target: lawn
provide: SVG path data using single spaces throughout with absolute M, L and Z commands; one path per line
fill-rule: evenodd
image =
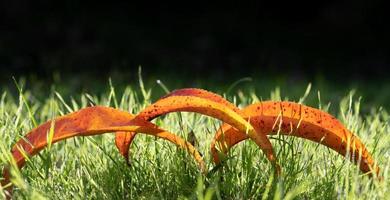
M 98 136 L 72 138 L 54 145 L 29 160 L 23 170 L 14 170 L 13 184 L 15 184 L 14 195 L 16 199 L 243 199 L 384 199 L 390 195 L 390 179 L 389 175 L 390 159 L 390 130 L 388 110 L 372 103 L 366 103 L 356 93 L 370 94 L 368 92 L 344 88 L 335 92 L 327 90 L 319 92 L 317 88 L 307 83 L 299 83 L 293 86 L 268 83 L 273 89 L 260 88 L 247 82 L 238 82 L 225 87 L 206 87 L 211 91 L 221 94 L 241 108 L 249 104 L 263 100 L 286 100 L 298 102 L 327 111 L 338 118 L 346 127 L 360 137 L 380 166 L 383 181 L 378 181 L 363 175 L 355 165 L 330 149 L 307 140 L 279 135 L 271 137 L 279 162 L 283 168 L 282 176 L 277 178 L 272 176 L 272 168 L 259 148 L 251 141 L 247 140 L 230 151 L 226 162 L 221 168 L 214 168 L 210 153 L 210 143 L 221 122 L 212 118 L 193 113 L 169 114 L 153 122 L 169 131 L 186 138 L 195 136 L 198 149 L 202 154 L 211 173 L 204 175 L 200 172 L 193 158 L 186 152 L 169 143 L 151 136 L 139 134 L 131 148 L 131 166 L 129 167 L 115 148 L 114 135 L 110 133 Z M 162 84 L 156 84 L 151 91 L 151 85 L 144 86 L 141 81 L 136 84 L 116 86 L 110 82 L 101 93 L 79 93 L 69 96 L 55 90 L 37 91 L 28 85 L 19 84 L 20 90 L 19 95 L 13 95 L 5 89 L 0 95 L 0 165 L 1 169 L 11 160 L 9 151 L 14 143 L 35 126 L 58 116 L 92 105 L 102 105 L 115 107 L 135 114 L 166 92 L 166 87 Z M 0 199 L 3 192 L 0 187 Z

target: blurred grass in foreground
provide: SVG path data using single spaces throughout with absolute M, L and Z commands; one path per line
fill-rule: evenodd
M 244 81 L 237 84 L 215 85 L 199 82 L 192 85 L 176 85 L 173 80 L 168 83 L 162 82 L 170 89 L 181 87 L 200 87 L 222 94 L 241 107 L 262 99 L 299 101 L 302 97 L 304 104 L 325 110 L 336 116 L 345 126 L 359 136 L 381 166 L 384 182 L 378 182 L 361 175 L 357 167 L 326 147 L 301 139 L 283 136 L 274 136 L 272 141 L 285 174 L 278 179 L 271 177 L 271 167 L 257 146 L 252 141 L 246 141 L 240 144 L 230 152 L 228 161 L 222 169 L 208 176 L 201 175 L 191 156 L 171 144 L 153 137 L 141 135 L 137 137 L 132 147 L 132 166 L 128 168 L 114 146 L 114 134 L 106 134 L 101 136 L 73 138 L 56 144 L 42 152 L 31 160 L 21 172 L 14 170 L 16 178 L 11 181 L 16 185 L 14 197 L 24 199 L 151 199 L 282 199 L 383 199 L 390 196 L 390 180 L 389 176 L 390 158 L 390 131 L 388 110 L 380 107 L 381 100 L 373 100 L 366 104 L 366 96 L 359 98 L 360 94 L 371 94 L 372 90 L 352 90 L 340 85 L 336 91 L 325 83 L 313 84 L 309 91 L 307 82 L 261 81 L 253 79 Z M 78 93 L 73 93 L 72 86 L 67 84 L 35 86 L 18 82 L 24 90 L 20 93 L 9 92 L 13 88 L 1 91 L 0 108 L 0 168 L 10 161 L 9 151 L 13 143 L 34 127 L 34 119 L 40 124 L 57 116 L 74 111 L 92 104 L 111 106 L 135 113 L 165 93 L 161 83 L 157 84 L 155 79 L 145 83 L 144 89 L 140 89 L 140 82 L 133 80 L 130 85 L 116 85 L 116 79 L 112 79 L 112 84 L 108 83 L 96 92 L 84 88 Z M 220 122 L 211 118 L 191 113 L 183 113 L 180 121 L 175 113 L 153 121 L 158 125 L 185 138 L 193 131 L 200 142 L 199 147 L 210 170 L 214 167 L 211 161 L 209 149 L 211 139 L 219 126 Z M 384 92 L 382 97 L 378 94 L 374 97 L 388 99 L 389 93 Z M 40 91 L 39 87 L 50 89 Z

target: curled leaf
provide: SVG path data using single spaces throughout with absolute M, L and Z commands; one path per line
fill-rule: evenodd
M 156 136 L 167 140 L 188 151 L 193 156 L 200 166 L 201 170 L 205 171 L 205 166 L 202 158 L 198 151 L 188 142 L 187 142 L 178 136 L 161 129 L 149 122 L 139 118 L 135 118 L 132 114 L 107 107 L 97 106 L 89 107 L 67 115 L 62 116 L 54 120 L 55 122 L 53 134 L 51 141 L 53 144 L 71 137 L 82 136 L 88 136 L 106 133 L 109 132 L 138 132 Z M 12 149 L 12 154 L 18 167 L 21 168 L 24 166 L 26 158 L 24 155 L 34 156 L 36 154 L 48 145 L 47 134 L 52 126 L 52 121 L 49 121 L 35 128 L 24 137 L 17 142 Z M 9 172 L 6 167 L 3 172 L 4 179 L 1 184 L 3 187 L 9 183 Z M 8 187 L 8 191 L 12 191 L 12 187 Z
M 294 136 L 310 140 L 326 146 L 334 150 L 345 157 L 349 151 L 354 162 L 358 164 L 362 172 L 367 173 L 374 173 L 378 174 L 380 169 L 375 163 L 371 155 L 358 137 L 348 130 L 334 117 L 327 113 L 317 109 L 291 102 L 281 102 L 267 101 L 250 105 L 242 110 L 243 114 L 246 119 L 250 119 L 251 123 L 260 133 L 269 134 L 275 134 L 277 133 L 290 136 Z M 248 136 L 227 124 L 223 124 L 216 134 L 211 146 L 214 162 L 217 163 L 221 162 L 218 155 L 217 146 L 224 154 L 235 145 L 240 142 L 248 138 Z
M 226 106 L 228 108 L 238 113 L 241 112 L 237 107 L 222 97 L 214 93 L 210 92 L 206 90 L 195 88 L 185 88 L 181 89 L 175 90 L 160 99 L 163 99 L 168 97 L 177 96 L 190 96 L 202 98 L 219 103 Z M 134 132 L 120 132 L 115 135 L 115 143 L 120 153 L 124 158 L 127 161 L 128 165 L 130 160 L 129 156 L 129 152 L 131 144 L 137 134 Z M 148 120 L 150 121 L 157 117 L 150 114 L 146 115 L 142 113 L 141 112 L 138 116 Z
M 273 152 L 272 146 L 266 135 L 256 133 L 256 131 L 251 124 L 241 117 L 240 110 L 228 101 L 216 94 L 200 89 L 189 88 L 185 89 L 177 90 L 165 96 L 153 104 L 141 111 L 136 117 L 145 120 L 151 120 L 159 116 L 174 112 L 195 112 L 216 118 L 229 124 L 242 132 L 247 134 L 264 152 L 273 165 L 276 167 L 277 171 L 280 171 Z M 127 158 L 128 154 L 128 149 L 132 141 L 136 134 L 132 133 L 125 136 L 121 135 L 116 137 L 116 142 L 117 146 L 121 152 L 121 154 Z

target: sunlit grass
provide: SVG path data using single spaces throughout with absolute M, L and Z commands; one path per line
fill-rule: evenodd
M 301 86 L 301 98 L 293 99 L 280 94 L 289 94 L 288 90 L 276 87 L 268 96 L 259 96 L 254 92 L 243 92 L 231 88 L 229 94 L 220 93 L 240 107 L 261 100 L 287 100 L 306 103 L 306 96 L 317 98 L 317 108 L 328 110 L 340 120 L 347 127 L 360 137 L 381 167 L 384 181 L 379 182 L 362 175 L 356 166 L 326 147 L 298 138 L 282 136 L 273 136 L 271 140 L 283 169 L 283 174 L 280 178 L 272 177 L 272 167 L 257 146 L 252 141 L 245 141 L 231 151 L 224 166 L 207 175 L 202 175 L 192 157 L 172 144 L 151 136 L 138 135 L 131 148 L 131 164 L 129 168 L 114 146 L 114 134 L 106 134 L 99 136 L 73 138 L 53 145 L 31 159 L 21 171 L 13 168 L 14 197 L 20 199 L 188 199 L 323 199 L 384 199 L 389 196 L 390 138 L 389 114 L 386 110 L 379 108 L 367 108 L 352 92 L 348 94 L 339 102 L 321 102 L 321 94 Z M 12 161 L 9 151 L 14 143 L 34 127 L 34 121 L 40 124 L 53 118 L 90 105 L 102 105 L 115 107 L 135 114 L 151 102 L 152 91 L 146 89 L 140 78 L 139 86 L 127 87 L 119 93 L 110 81 L 107 91 L 103 95 L 79 94 L 80 98 L 66 97 L 53 90 L 46 93 L 47 97 L 44 101 L 37 100 L 31 91 L 20 88 L 20 96 L 16 97 L 3 92 L 0 101 L 0 164 L 1 168 Z M 210 153 L 210 142 L 221 122 L 211 118 L 191 113 L 169 114 L 153 121 L 158 125 L 185 138 L 189 136 L 190 131 L 194 133 L 198 142 L 198 148 L 203 155 L 209 169 L 213 169 Z M 370 112 L 360 113 L 362 107 Z

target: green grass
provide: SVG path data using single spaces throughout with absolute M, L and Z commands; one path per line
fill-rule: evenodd
M 200 173 L 192 157 L 172 144 L 156 138 L 139 134 L 132 146 L 132 164 L 129 168 L 116 149 L 114 143 L 114 135 L 110 133 L 98 136 L 73 138 L 58 143 L 44 150 L 37 156 L 33 157 L 21 171 L 13 168 L 14 197 L 18 199 L 173 199 L 334 199 L 384 199 L 390 195 L 390 180 L 389 176 L 390 158 L 390 137 L 389 114 L 385 109 L 367 106 L 351 91 L 338 101 L 327 102 L 330 92 L 323 93 L 309 92 L 305 94 L 306 86 L 294 84 L 294 88 L 278 88 L 268 91 L 270 95 L 258 95 L 256 87 L 241 91 L 239 86 L 232 88 L 228 94 L 216 90 L 240 107 L 263 99 L 301 101 L 306 104 L 328 111 L 335 116 L 348 128 L 361 138 L 381 167 L 384 181 L 379 182 L 362 175 L 356 166 L 328 148 L 303 139 L 275 135 L 271 140 L 283 169 L 283 175 L 278 178 L 272 177 L 272 168 L 258 147 L 252 141 L 246 141 L 240 144 L 229 153 L 228 159 L 222 168 L 205 176 Z M 110 81 L 108 89 L 100 95 L 83 93 L 75 94 L 71 97 L 64 96 L 53 89 L 48 92 L 42 92 L 45 98 L 39 98 L 30 90 L 21 91 L 19 96 L 11 95 L 5 91 L 1 93 L 0 106 L 0 167 L 2 168 L 11 161 L 9 151 L 14 143 L 34 127 L 34 121 L 40 124 L 53 118 L 93 104 L 105 105 L 136 113 L 152 102 L 155 96 L 164 92 L 164 88 L 154 88 L 153 92 L 142 84 L 115 90 Z M 210 142 L 221 122 L 198 114 L 182 113 L 181 115 L 171 114 L 153 121 L 158 125 L 185 138 L 193 130 L 199 142 L 198 148 L 202 153 L 209 169 L 214 169 L 210 156 Z M 0 188 L 0 199 L 4 197 Z

